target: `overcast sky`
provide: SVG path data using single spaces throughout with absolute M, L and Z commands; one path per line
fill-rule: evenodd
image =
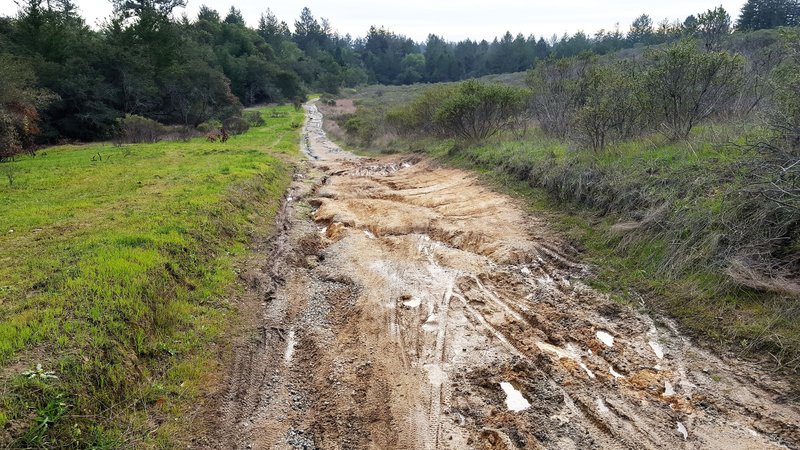
M 382 26 L 422 42 L 430 32 L 454 41 L 467 38 L 489 40 L 506 32 L 549 37 L 554 34 L 573 33 L 579 30 L 592 34 L 601 29 L 612 30 L 617 22 L 625 32 L 634 18 L 643 13 L 649 14 L 656 24 L 665 18 L 682 20 L 687 16 L 721 5 L 726 8 L 735 21 L 745 0 L 675 0 L 656 2 L 646 2 L 639 0 L 456 0 L 398 0 L 387 2 L 371 0 L 291 0 L 277 2 L 252 0 L 239 0 L 234 3 L 242 12 L 249 25 L 255 26 L 261 13 L 269 7 L 282 20 L 292 26 L 304 6 L 308 6 L 316 18 L 328 18 L 334 28 L 342 35 L 364 36 L 371 25 Z M 111 14 L 111 0 L 76 0 L 81 12 L 90 25 L 95 25 Z M 188 0 L 187 14 L 193 19 L 202 3 L 217 9 L 222 17 L 234 2 L 230 0 Z M 17 8 L 13 0 L 0 0 L 0 15 L 15 15 Z M 184 10 L 177 10 L 179 16 Z

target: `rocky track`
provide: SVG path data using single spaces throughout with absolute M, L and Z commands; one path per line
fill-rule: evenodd
M 656 321 L 593 290 L 582 281 L 588 269 L 581 264 L 580 255 L 537 218 L 526 214 L 514 200 L 489 190 L 466 172 L 439 167 L 420 157 L 356 158 L 326 139 L 318 110 L 311 104 L 304 134 L 304 147 L 310 159 L 296 177 L 279 216 L 279 234 L 269 246 L 269 259 L 245 274 L 254 295 L 250 309 L 251 332 L 239 344 L 219 395 L 211 405 L 215 432 L 194 444 L 194 448 L 319 449 L 710 448 L 714 449 L 800 447 L 800 411 L 783 400 L 786 387 L 747 362 L 720 359 L 681 336 L 667 319 Z

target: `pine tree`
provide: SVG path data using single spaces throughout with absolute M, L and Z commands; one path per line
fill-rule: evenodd
M 736 26 L 740 31 L 766 29 L 784 26 L 797 26 L 800 22 L 800 0 L 748 0 L 742 10 Z

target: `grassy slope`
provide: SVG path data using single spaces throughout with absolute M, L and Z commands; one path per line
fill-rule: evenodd
M 226 318 L 235 312 L 227 300 L 236 279 L 235 264 L 253 233 L 264 233 L 290 179 L 289 163 L 297 154 L 299 135 L 292 122 L 301 122 L 302 113 L 281 107 L 286 116 L 271 119 L 264 109 L 267 124 L 222 144 L 201 140 L 118 146 L 102 144 L 48 148 L 37 156 L 3 164 L 4 171 L 15 171 L 14 185 L 0 185 L 0 381 L 0 444 L 15 437 L 17 445 L 39 446 L 66 445 L 159 445 L 169 441 L 170 428 L 160 424 L 179 410 L 183 402 L 195 395 L 213 364 L 214 352 L 205 351 L 224 332 Z M 58 377 L 20 375 L 38 364 Z

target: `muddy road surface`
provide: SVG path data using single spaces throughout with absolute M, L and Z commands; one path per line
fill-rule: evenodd
M 193 447 L 256 449 L 614 449 L 671 448 L 740 449 L 800 448 L 800 412 L 786 397 L 787 387 L 750 363 L 719 358 L 684 339 L 667 320 L 655 320 L 627 306 L 619 306 L 581 281 L 588 273 L 578 254 L 541 220 L 530 216 L 512 199 L 489 190 L 464 171 L 439 167 L 421 157 L 356 158 L 328 141 L 321 129 L 321 116 L 311 104 L 304 134 L 304 149 L 311 158 L 297 175 L 279 216 L 279 233 L 270 244 L 268 259 L 245 275 L 254 296 L 250 330 L 240 345 L 218 396 L 210 405 L 215 431 Z

